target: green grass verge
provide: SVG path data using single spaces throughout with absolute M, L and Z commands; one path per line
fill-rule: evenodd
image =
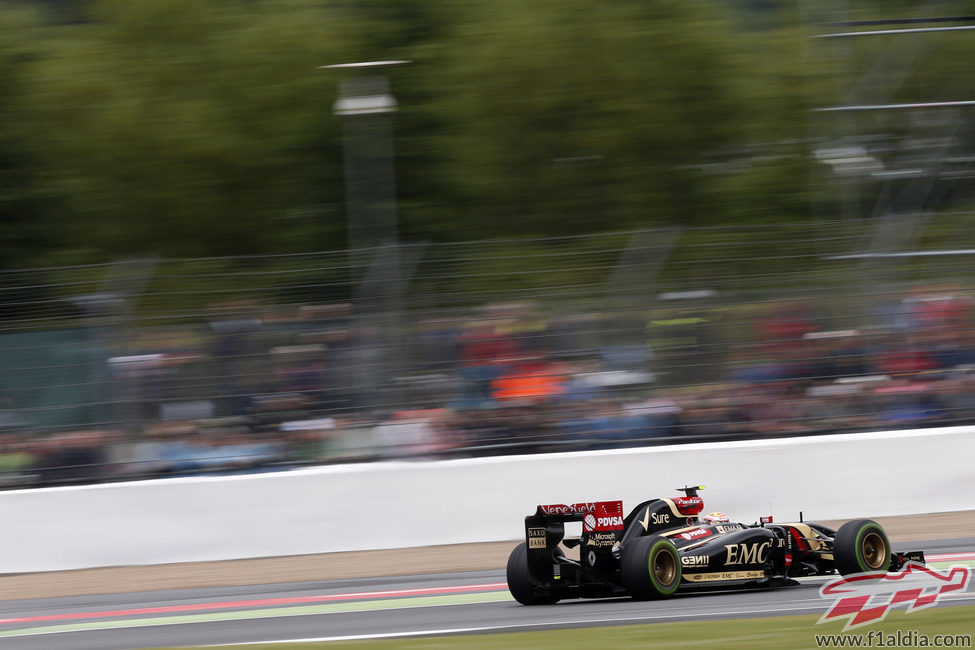
M 490 648 L 549 648 L 589 650 L 594 648 L 707 647 L 779 650 L 783 648 L 817 648 L 817 635 L 840 635 L 843 625 L 842 621 L 817 625 L 818 615 L 778 617 L 619 626 L 530 632 L 382 640 L 225 646 L 226 650 L 312 650 L 316 649 L 341 650 L 445 650 L 461 647 L 467 650 Z M 914 631 L 920 635 L 967 635 L 967 640 L 947 647 L 972 647 L 975 636 L 975 606 L 938 607 L 909 614 L 902 610 L 893 610 L 883 622 L 866 626 L 844 636 L 862 638 L 862 645 L 849 644 L 845 647 L 884 647 L 876 637 L 877 633 L 909 635 Z M 873 646 L 867 645 L 867 634 L 874 632 Z

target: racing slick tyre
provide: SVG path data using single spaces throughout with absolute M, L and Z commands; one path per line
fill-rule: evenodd
M 837 530 L 834 540 L 834 564 L 841 575 L 857 573 L 886 572 L 891 563 L 892 555 L 890 542 L 883 528 L 875 521 L 864 519 L 846 522 Z
M 506 569 L 506 577 L 509 590 L 515 600 L 524 605 L 543 605 L 554 604 L 560 600 L 558 596 L 545 593 L 530 574 L 527 558 L 527 547 L 524 542 L 515 547 L 509 556 Z
M 681 561 L 676 547 L 669 539 L 656 535 L 650 535 L 637 538 L 625 548 L 621 560 L 621 574 L 623 585 L 632 597 L 639 600 L 664 598 L 674 595 L 681 581 L 682 569 Z

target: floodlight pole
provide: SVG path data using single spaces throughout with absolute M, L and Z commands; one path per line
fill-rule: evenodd
M 397 101 L 390 91 L 388 76 L 381 74 L 370 74 L 344 78 L 339 81 L 339 97 L 333 105 L 333 113 L 343 119 L 344 172 L 345 176 L 347 239 L 351 255 L 360 250 L 397 242 L 398 235 L 392 130 L 390 115 L 397 110 Z M 370 71 L 410 63 L 403 60 L 347 63 L 319 66 L 323 69 L 347 71 Z
M 370 410 L 395 409 L 404 399 L 395 381 L 402 375 L 404 363 L 402 315 L 403 309 L 403 291 L 398 229 L 392 124 L 389 116 L 397 110 L 397 101 L 390 91 L 388 77 L 374 71 L 411 62 L 403 60 L 348 63 L 320 66 L 325 69 L 359 73 L 339 80 L 339 98 L 333 104 L 333 113 L 342 118 L 347 240 L 351 281 L 357 285 L 355 317 L 360 360 L 349 370 L 356 389 L 356 405 Z

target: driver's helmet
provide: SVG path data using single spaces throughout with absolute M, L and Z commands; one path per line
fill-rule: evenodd
M 712 524 L 729 522 L 730 520 L 726 514 L 722 512 L 714 512 L 704 515 L 701 519 L 704 524 Z

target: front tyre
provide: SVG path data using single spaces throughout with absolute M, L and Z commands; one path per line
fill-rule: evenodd
M 891 563 L 892 555 L 890 542 L 884 530 L 876 521 L 864 519 L 847 522 L 838 529 L 834 539 L 834 560 L 836 568 L 842 574 L 886 572 Z
M 557 603 L 560 597 L 550 594 L 546 594 L 532 578 L 529 569 L 527 558 L 527 547 L 524 542 L 515 547 L 509 556 L 506 569 L 506 577 L 509 590 L 515 600 L 524 605 L 544 605 Z
M 621 561 L 621 574 L 623 585 L 632 597 L 639 600 L 665 598 L 674 595 L 680 583 L 682 572 L 680 559 L 677 549 L 669 539 L 656 535 L 650 535 L 637 538 L 624 549 Z

